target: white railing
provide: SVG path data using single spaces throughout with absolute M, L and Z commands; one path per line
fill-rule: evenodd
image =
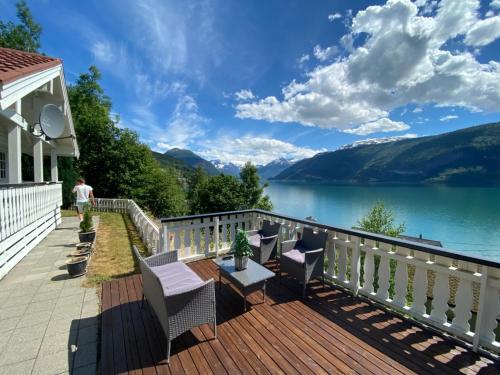
M 140 236 L 143 243 L 151 253 L 155 253 L 159 251 L 160 247 L 160 232 L 158 227 L 154 222 L 133 200 L 127 199 L 96 198 L 94 210 L 108 212 L 112 212 L 127 213 L 132 220 Z
M 328 232 L 325 274 L 330 281 L 360 295 L 470 343 L 476 350 L 479 346 L 500 353 L 500 343 L 496 341 L 497 318 L 500 311 L 499 295 L 500 289 L 500 263 L 485 259 L 467 256 L 437 247 L 369 233 L 357 230 L 344 229 L 258 210 L 232 212 L 162 219 L 162 235 L 169 240 L 164 242 L 163 250 L 177 249 L 184 260 L 192 260 L 215 255 L 228 250 L 238 228 L 247 230 L 259 228 L 264 218 L 281 224 L 280 240 L 295 239 L 305 226 Z
M 16 264 L 60 222 L 60 207 L 62 203 L 62 191 L 60 183 L 31 183 L 33 184 L 5 185 L 0 185 L 0 279 Z
M 231 213 L 188 217 L 184 220 L 180 220 L 170 221 L 168 225 L 163 224 L 163 237 L 168 239 L 165 243 L 165 251 L 172 249 L 179 249 L 179 255 L 184 261 L 193 260 L 216 255 L 226 252 L 230 249 L 231 244 L 234 240 L 237 228 L 248 230 L 254 227 L 254 221 L 255 216 L 252 211 L 241 211 L 236 213 Z

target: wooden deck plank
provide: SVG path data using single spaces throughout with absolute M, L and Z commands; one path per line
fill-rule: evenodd
M 138 349 L 136 345 L 136 342 L 130 310 L 126 279 L 118 279 L 119 289 L 119 297 L 122 315 L 122 319 L 124 326 L 124 334 L 125 352 L 128 366 L 128 370 L 131 375 L 143 375 L 143 372 L 139 357 Z M 145 370 L 147 374 L 147 369 L 145 369 Z
M 117 282 L 111 284 L 111 299 L 113 343 L 113 365 L 115 372 L 122 374 L 128 374 L 128 366 L 125 351 L 125 347 L 124 326 L 122 316 L 119 292 L 119 283 Z
M 500 369 L 497 362 L 476 354 L 455 342 L 420 327 L 374 305 L 363 299 L 354 297 L 343 291 L 332 287 L 323 288 L 316 283 L 309 289 L 309 298 L 301 300 L 299 286 L 291 280 L 280 285 L 277 280 L 270 280 L 266 302 L 262 304 L 262 294 L 257 292 L 249 296 L 249 311 L 243 313 L 241 296 L 224 280 L 220 294 L 216 285 L 217 301 L 218 339 L 214 341 L 211 326 L 204 325 L 185 333 L 173 341 L 170 363 L 166 364 L 166 341 L 160 326 L 147 305 L 141 310 L 142 282 L 140 275 L 132 276 L 104 283 L 102 287 L 101 354 L 101 374 L 125 373 L 150 375 L 157 374 L 258 374 L 283 373 L 300 374 L 355 373 L 375 374 L 418 373 L 500 373 Z M 218 278 L 216 266 L 210 259 L 189 264 L 203 279 Z M 272 263 L 268 267 L 275 269 L 276 265 Z
M 114 374 L 115 372 L 113 366 L 113 352 L 112 329 L 111 302 L 111 298 L 110 293 L 111 283 L 104 283 L 102 286 L 101 321 L 101 325 L 103 328 L 101 334 L 101 369 L 103 374 Z
M 140 296 L 137 296 L 132 276 L 124 279 L 127 286 L 127 294 L 129 302 L 130 314 L 132 324 L 131 329 L 133 329 L 135 344 L 138 349 L 139 354 L 139 358 L 144 375 L 153 375 L 157 374 L 147 337 L 140 310 Z

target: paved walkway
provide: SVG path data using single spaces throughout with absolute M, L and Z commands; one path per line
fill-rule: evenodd
M 96 370 L 98 331 L 99 302 L 95 289 L 82 288 L 81 284 L 85 278 L 68 279 L 65 264 L 70 253 L 76 249 L 74 245 L 78 242 L 78 220 L 74 218 L 63 218 L 63 223 L 46 238 L 0 281 L 0 374 L 95 374 Z

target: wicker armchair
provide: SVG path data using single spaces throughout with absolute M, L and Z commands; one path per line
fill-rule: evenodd
M 146 258 L 142 257 L 137 248 L 133 245 L 133 250 L 138 260 L 143 280 L 143 303 L 145 298 L 159 320 L 167 340 L 167 363 L 170 357 L 171 341 L 183 333 L 193 328 L 206 323 L 213 323 L 214 338 L 216 336 L 216 324 L 215 291 L 213 279 L 204 281 L 190 268 L 182 262 L 178 261 L 177 251 L 173 251 L 159 254 Z
M 281 224 L 268 221 L 264 219 L 262 228 L 259 230 L 246 231 L 248 239 L 253 252 L 251 259 L 260 264 L 267 262 L 271 258 L 275 258 L 277 254 L 277 250 L 278 236 Z
M 312 278 L 321 278 L 324 286 L 324 255 L 327 239 L 327 232 L 322 232 L 314 233 L 313 228 L 306 227 L 303 231 L 301 240 L 291 240 L 282 242 L 281 246 L 280 269 L 280 278 L 282 272 L 286 272 L 290 276 L 296 278 L 303 286 L 302 295 L 305 299 L 307 284 Z

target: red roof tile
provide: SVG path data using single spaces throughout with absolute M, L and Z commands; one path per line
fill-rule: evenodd
M 11 82 L 23 77 L 61 64 L 61 59 L 49 57 L 43 55 L 5 48 L 0 48 L 0 83 L 3 84 Z

